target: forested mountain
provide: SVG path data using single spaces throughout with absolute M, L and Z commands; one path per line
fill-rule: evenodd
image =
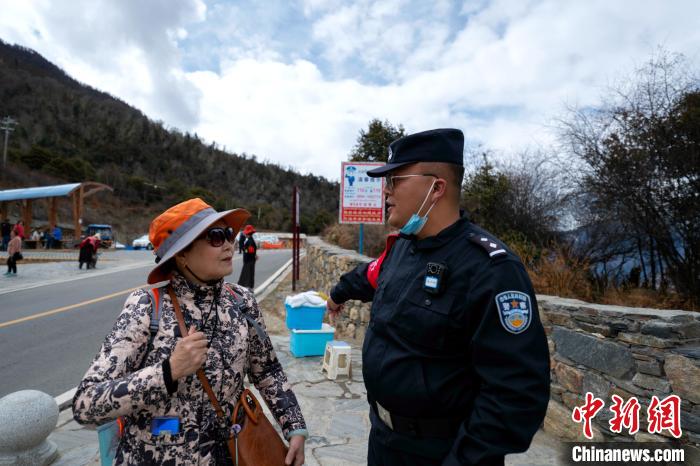
M 0 118 L 9 115 L 19 122 L 10 138 L 9 165 L 4 188 L 43 184 L 50 180 L 60 183 L 90 180 L 110 184 L 120 205 L 134 213 L 142 212 L 147 216 L 183 199 L 195 196 L 203 197 L 218 209 L 244 207 L 254 214 L 252 220 L 259 229 L 289 230 L 292 189 L 297 184 L 302 190 L 302 230 L 314 234 L 337 217 L 338 185 L 319 176 L 303 175 L 270 163 L 259 163 L 255 156 L 224 152 L 213 143 L 207 144 L 196 135 L 165 128 L 162 123 L 151 120 L 140 111 L 110 95 L 78 82 L 33 50 L 0 41 Z M 140 219 L 140 225 L 148 219 Z

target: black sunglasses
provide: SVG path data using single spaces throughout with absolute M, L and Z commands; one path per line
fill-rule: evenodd
M 200 238 L 205 238 L 209 244 L 213 247 L 221 247 L 226 240 L 233 244 L 235 237 L 235 230 L 231 227 L 215 227 L 207 230 Z

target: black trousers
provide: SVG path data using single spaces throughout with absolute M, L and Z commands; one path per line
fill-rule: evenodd
M 249 262 L 245 262 L 245 258 L 239 279 L 238 284 L 247 288 L 252 289 L 254 288 L 255 262 L 255 260 Z
M 16 274 L 17 272 L 17 253 L 16 253 L 7 259 L 8 273 L 12 272 Z
M 377 440 L 376 436 L 370 432 L 368 450 L 368 466 L 439 466 L 443 460 L 422 457 L 409 453 L 397 450 L 387 446 Z

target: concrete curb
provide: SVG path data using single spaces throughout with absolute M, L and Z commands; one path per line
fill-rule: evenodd
M 286 263 L 264 282 L 254 290 L 254 295 L 257 297 L 266 291 L 266 288 L 270 286 L 274 280 L 276 280 L 292 263 L 292 259 L 289 259 Z
M 255 297 L 260 297 L 260 301 L 272 291 L 286 275 L 285 273 L 290 271 L 292 263 L 292 258 L 279 269 L 261 285 L 254 290 Z M 73 398 L 77 390 L 77 386 L 69 390 L 54 398 L 59 408 L 59 412 L 69 408 L 71 408 Z

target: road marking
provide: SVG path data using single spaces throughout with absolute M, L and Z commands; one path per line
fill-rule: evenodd
M 122 295 L 126 294 L 143 287 L 143 285 L 132 288 L 107 295 L 97 298 L 70 305 L 39 313 L 18 319 L 1 323 L 0 324 L 0 328 L 2 328 L 28 321 L 64 312 L 80 307 L 110 299 Z

